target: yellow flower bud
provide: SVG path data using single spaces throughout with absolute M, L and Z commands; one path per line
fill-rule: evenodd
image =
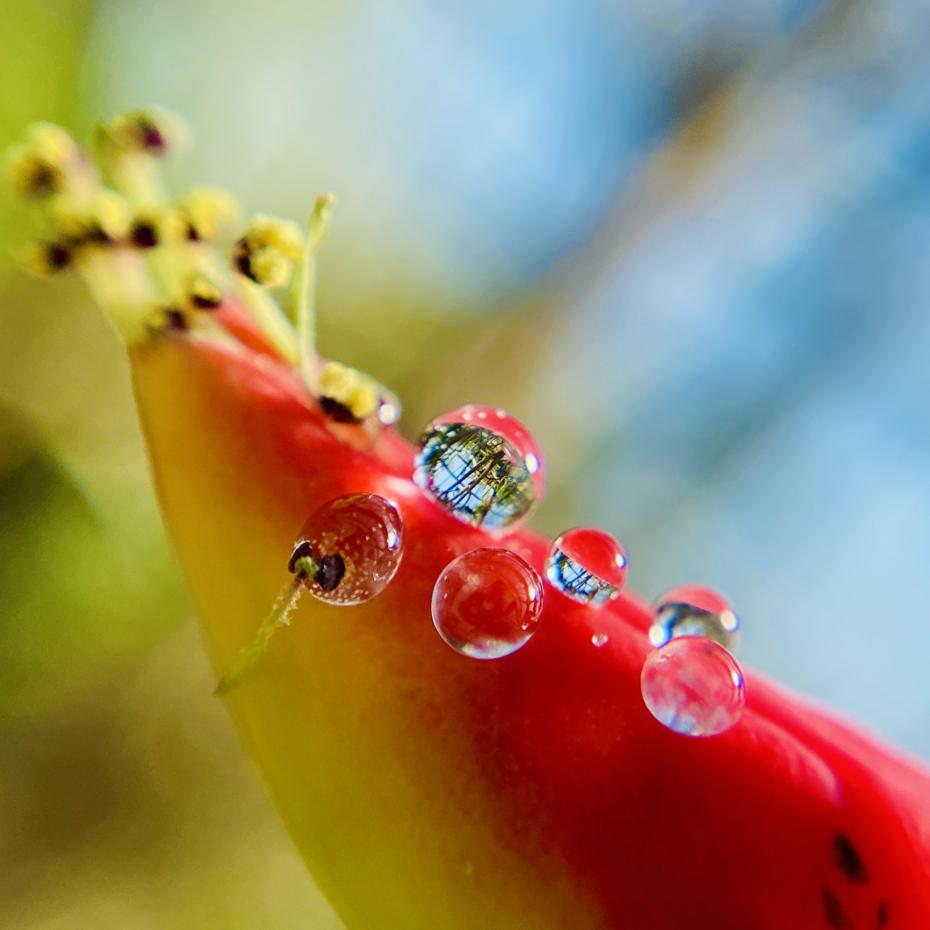
M 29 273 L 37 277 L 44 278 L 68 267 L 71 263 L 72 256 L 67 247 L 58 242 L 40 241 L 31 244 L 20 257 L 21 264 Z
M 37 123 L 29 128 L 26 142 L 10 151 L 7 162 L 7 179 L 14 191 L 23 197 L 43 197 L 66 189 L 75 172 L 83 161 L 81 149 L 68 133 L 60 127 L 47 123 Z
M 304 244 L 303 235 L 299 227 L 293 222 L 262 214 L 257 214 L 251 221 L 246 231 L 245 237 L 251 249 L 256 250 L 269 247 L 278 251 L 291 260 L 296 261 L 301 258 Z
M 361 421 L 376 410 L 379 402 L 379 386 L 368 376 L 357 370 L 336 362 L 327 362 L 323 367 L 320 378 L 320 392 L 322 396 L 336 402 L 349 410 L 353 417 Z
M 186 221 L 193 239 L 213 239 L 232 229 L 239 221 L 239 206 L 234 197 L 224 190 L 216 188 L 199 188 L 191 191 L 181 200 L 179 207 L 181 214 Z
M 293 261 L 275 248 L 267 247 L 256 250 L 250 253 L 248 260 L 250 275 L 256 282 L 266 287 L 272 288 L 284 286 L 289 281 L 293 268 Z
M 189 303 L 193 309 L 208 310 L 216 308 L 222 301 L 222 294 L 218 287 L 207 277 L 200 275 L 193 278 L 188 284 L 187 297 Z

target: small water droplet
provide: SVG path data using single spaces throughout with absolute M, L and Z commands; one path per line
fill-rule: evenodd
M 737 662 L 729 652 L 715 641 L 702 637 L 683 637 L 671 641 L 648 655 L 641 673 L 641 691 L 646 706 L 656 719 L 671 730 L 684 735 L 702 737 L 717 735 L 731 728 L 741 716 L 745 702 L 745 687 L 743 675 Z
M 546 577 L 556 589 L 575 600 L 598 607 L 618 596 L 626 578 L 627 560 L 624 550 L 611 535 L 599 529 L 585 527 L 568 530 L 556 539 L 548 557 L 546 567 Z
M 535 570 L 517 555 L 507 549 L 479 548 L 462 554 L 445 567 L 436 582 L 432 597 L 432 618 L 437 631 L 447 644 L 464 655 L 479 659 L 495 659 L 509 655 L 523 646 L 536 631 L 542 609 L 543 597 L 542 582 Z
M 673 639 L 686 636 L 706 636 L 732 651 L 737 644 L 740 625 L 739 618 L 725 598 L 711 589 L 689 585 L 678 587 L 668 592 L 657 601 L 653 611 L 653 623 L 649 631 L 650 642 L 657 647 L 661 647 Z
M 492 530 L 503 530 L 512 527 L 527 514 L 544 490 L 544 478 L 541 454 L 531 435 L 522 424 L 501 409 L 468 405 L 437 418 L 428 425 L 420 438 L 414 473 L 414 481 L 445 509 L 464 522 Z
M 389 426 L 394 424 L 399 420 L 401 413 L 401 406 L 398 397 L 390 392 L 385 392 L 379 399 L 376 414 L 378 419 L 382 425 Z
M 399 512 L 389 501 L 375 494 L 359 493 L 332 500 L 314 512 L 301 529 L 291 559 L 291 571 L 299 571 L 301 558 L 309 557 L 313 570 L 302 577 L 303 586 L 316 597 L 328 603 L 347 606 L 366 602 L 380 594 L 393 578 L 400 564 L 403 548 L 403 523 Z
M 609 642 L 609 635 L 603 632 L 595 632 L 591 638 L 592 644 L 597 648 L 601 648 Z

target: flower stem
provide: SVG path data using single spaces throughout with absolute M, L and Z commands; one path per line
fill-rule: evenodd
M 294 578 L 282 591 L 277 598 L 270 612 L 260 625 L 251 642 L 241 649 L 231 669 L 221 678 L 214 691 L 216 696 L 223 696 L 233 689 L 251 669 L 267 649 L 271 638 L 278 628 L 288 625 L 290 616 L 297 604 L 301 593 L 303 576 L 299 572 Z
M 319 394 L 319 383 L 318 358 L 316 350 L 316 282 L 317 276 L 316 253 L 327 231 L 330 213 L 335 200 L 331 193 L 317 196 L 308 226 L 304 250 L 295 273 L 290 292 L 288 306 L 290 316 L 296 323 L 300 374 L 307 388 L 314 394 Z

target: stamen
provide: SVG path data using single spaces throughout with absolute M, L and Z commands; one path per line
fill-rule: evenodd
M 138 218 L 133 221 L 130 233 L 130 239 L 133 245 L 142 249 L 147 249 L 156 247 L 159 243 L 159 235 L 156 221 L 152 219 Z
M 188 301 L 193 308 L 201 310 L 212 310 L 219 306 L 222 301 L 222 294 L 219 288 L 207 277 L 200 275 L 192 279 L 188 286 Z
M 11 154 L 8 168 L 14 187 L 23 195 L 46 198 L 53 230 L 47 241 L 34 244 L 25 259 L 30 271 L 43 275 L 73 264 L 128 344 L 148 337 L 155 330 L 195 327 L 206 333 L 224 324 L 197 312 L 217 308 L 228 293 L 238 298 L 283 360 L 298 369 L 302 380 L 331 420 L 364 425 L 353 441 L 375 440 L 382 427 L 396 421 L 400 410 L 396 397 L 365 374 L 335 363 L 323 364 L 315 351 L 316 252 L 325 235 L 335 197 L 326 193 L 316 198 L 305 236 L 294 222 L 263 214 L 254 215 L 234 248 L 231 261 L 238 274 L 231 274 L 208 243 L 232 229 L 240 213 L 235 199 L 222 189 L 196 188 L 172 205 L 164 195 L 157 160 L 177 149 L 186 134 L 181 120 L 164 110 L 153 108 L 128 112 L 97 128 L 97 159 L 115 190 L 102 188 L 95 165 L 66 131 L 49 123 L 32 126 L 24 143 Z M 285 312 L 269 291 L 291 283 Z
M 252 219 L 243 236 L 236 244 L 233 259 L 234 265 L 239 272 L 262 286 L 273 288 L 284 286 L 290 279 L 295 262 L 303 253 L 303 237 L 298 227 L 292 222 L 260 214 Z
M 244 237 L 252 250 L 267 248 L 275 249 L 291 260 L 296 261 L 301 257 L 304 246 L 303 234 L 294 222 L 262 214 L 258 214 L 253 217 L 248 226 Z
M 75 190 L 95 180 L 93 171 L 82 149 L 64 129 L 50 123 L 36 123 L 28 129 L 26 142 L 10 151 L 7 162 L 7 175 L 9 183 L 16 193 L 27 198 L 42 198 L 68 190 Z
M 41 241 L 32 244 L 21 257 L 21 263 L 26 270 L 37 277 L 47 277 L 70 266 L 72 261 L 72 255 L 68 248 L 61 243 L 49 241 Z
M 193 241 L 212 240 L 232 230 L 239 221 L 239 207 L 234 197 L 225 191 L 213 188 L 199 188 L 191 191 L 179 202 L 180 215 L 187 224 L 187 237 Z
M 327 411 L 327 402 L 334 403 L 350 413 L 350 422 L 361 422 L 378 408 L 380 386 L 372 379 L 363 373 L 336 362 L 327 362 L 323 367 L 320 377 L 320 404 Z M 336 412 L 335 419 L 339 420 L 338 411 L 331 411 L 331 415 Z
M 285 284 L 292 274 L 295 255 L 299 255 L 302 247 L 302 236 L 294 223 L 260 214 L 252 219 L 243 236 L 236 242 L 232 257 L 232 265 L 239 273 L 236 284 L 240 296 L 267 337 L 289 363 L 296 364 L 298 359 L 297 347 L 292 326 L 277 302 L 272 299 L 266 288 L 277 287 Z
M 118 116 L 100 130 L 102 143 L 116 152 L 144 151 L 155 157 L 161 157 L 182 147 L 187 138 L 186 128 L 181 120 L 174 114 L 161 108 L 154 107 L 134 111 Z
M 98 190 L 88 197 L 75 194 L 63 194 L 55 198 L 50 207 L 50 215 L 61 236 L 74 243 L 111 243 L 124 240 L 129 233 L 131 221 L 131 211 L 125 199 L 114 192 L 107 190 Z
M 248 265 L 247 276 L 260 285 L 270 288 L 277 288 L 286 285 L 290 279 L 293 269 L 293 261 L 283 253 L 274 248 L 266 247 L 250 252 L 247 259 Z
M 98 128 L 97 139 L 100 162 L 108 168 L 115 186 L 129 199 L 135 209 L 140 210 L 161 206 L 165 200 L 162 182 L 155 161 L 177 149 L 186 135 L 183 124 L 178 117 L 163 110 L 153 109 L 134 111 L 117 117 L 108 124 Z
M 182 310 L 174 307 L 165 307 L 158 310 L 154 319 L 151 325 L 157 330 L 179 332 L 185 332 L 190 328 L 187 317 Z

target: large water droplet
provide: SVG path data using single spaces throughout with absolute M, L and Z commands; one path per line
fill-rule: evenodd
M 434 624 L 442 639 L 455 650 L 472 658 L 495 659 L 511 654 L 524 645 L 536 631 L 543 604 L 542 582 L 535 570 L 516 554 L 507 549 L 481 548 L 464 553 L 446 566 L 437 580 L 432 595 L 432 615 Z
M 359 493 L 331 500 L 311 515 L 300 532 L 290 562 L 291 571 L 300 573 L 303 586 L 318 599 L 337 605 L 354 605 L 366 602 L 380 594 L 393 578 L 400 564 L 403 548 L 403 521 L 397 509 L 387 500 L 377 494 Z
M 737 662 L 725 648 L 712 640 L 701 637 L 682 637 L 674 640 L 649 654 L 642 669 L 641 680 L 642 695 L 647 708 L 660 723 L 677 733 L 700 737 L 712 736 L 726 731 L 738 721 L 745 705 L 745 687 L 743 675 Z
M 551 584 L 559 591 L 575 600 L 597 607 L 618 596 L 626 578 L 627 558 L 622 547 L 611 535 L 599 529 L 585 527 L 568 530 L 555 540 L 546 563 L 546 575 Z
M 526 515 L 542 494 L 544 486 L 544 471 L 539 448 L 526 428 L 503 409 L 468 405 L 437 418 L 428 425 L 420 438 L 414 473 L 414 481 L 445 509 L 464 522 L 492 530 L 503 530 L 512 527 Z
M 649 632 L 650 643 L 659 648 L 675 638 L 685 636 L 702 636 L 709 637 L 728 649 L 733 651 L 738 641 L 740 620 L 727 600 L 717 592 L 704 587 L 690 585 L 678 587 L 668 592 L 657 601 L 653 613 L 654 620 Z

